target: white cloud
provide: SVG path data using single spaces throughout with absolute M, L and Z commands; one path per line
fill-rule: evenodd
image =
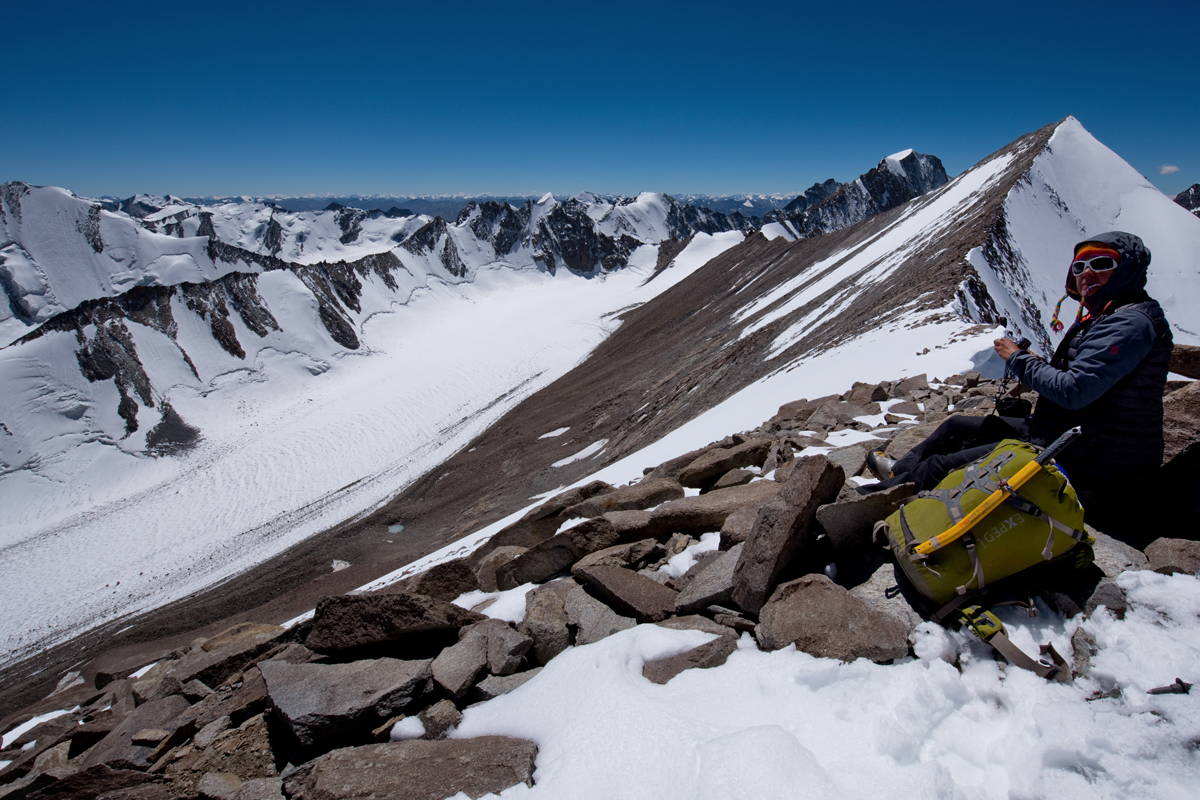
M 1163 164 L 1159 169 L 1160 175 L 1171 175 L 1180 171 L 1180 166 L 1169 164 Z

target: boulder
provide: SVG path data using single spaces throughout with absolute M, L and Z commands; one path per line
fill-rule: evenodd
M 888 399 L 887 391 L 881 384 L 872 384 L 855 381 L 845 398 L 847 401 L 861 405 L 865 405 L 871 402 L 878 402 Z
M 456 638 L 457 631 L 465 625 L 484 619 L 482 615 L 461 608 L 443 600 L 404 592 L 389 592 L 375 594 L 343 595 L 323 598 L 317 605 L 311 629 L 305 642 L 308 648 L 322 654 L 342 653 L 387 645 L 396 648 L 403 648 L 433 639 L 439 643 Z
M 741 609 L 756 613 L 769 596 L 778 576 L 804 544 L 815 538 L 813 527 L 817 507 L 835 498 L 844 482 L 843 472 L 823 456 L 801 457 L 786 483 L 781 485 L 779 495 L 761 508 L 752 531 L 735 567 L 732 599 Z
M 1200 541 L 1164 537 L 1155 540 L 1144 550 L 1149 562 L 1149 568 L 1157 572 L 1165 574 L 1182 573 L 1195 575 L 1200 573 Z
M 464 696 L 487 670 L 488 660 L 486 634 L 480 634 L 465 630 L 463 638 L 457 643 L 442 650 L 431 663 L 431 670 L 434 681 L 453 697 L 458 698 Z
M 726 551 L 718 552 L 699 572 L 690 578 L 675 600 L 674 613 L 679 614 L 690 614 L 704 609 L 711 605 L 728 603 L 732 596 L 735 569 L 745 545 L 739 544 Z
M 645 468 L 644 473 L 645 478 L 669 477 L 677 479 L 681 470 L 686 467 L 707 451 L 715 447 L 731 446 L 733 442 L 731 438 L 727 439 L 677 456 L 652 468 Z
M 436 565 L 395 585 L 391 590 L 423 595 L 447 601 L 451 601 L 467 592 L 475 591 L 481 588 L 475 570 L 470 566 L 465 558 L 459 558 Z
M 476 685 L 476 694 L 485 701 L 514 690 L 535 676 L 541 671 L 541 666 L 522 672 L 504 676 L 489 676 L 481 681 Z
M 716 490 L 738 486 L 748 483 L 756 477 L 757 473 L 753 471 L 739 468 L 731 470 L 723 475 L 713 484 L 712 489 Z M 776 466 L 769 466 L 770 457 L 768 457 L 768 461 L 764 463 L 764 470 L 770 471 Z
M 251 779 L 243 782 L 234 800 L 285 800 L 282 789 L 282 779 L 278 777 Z M 135 800 L 135 798 L 129 798 L 129 800 Z
M 722 475 L 735 468 L 762 465 L 773 443 L 770 439 L 753 439 L 732 447 L 711 449 L 700 456 L 680 471 L 679 482 L 684 486 L 699 488 L 707 488 Z
M 148 729 L 162 729 L 170 734 L 186 726 L 190 729 L 190 723 L 179 719 L 189 705 L 185 699 L 177 694 L 149 702 L 136 708 L 105 736 L 78 758 L 78 765 L 84 768 L 100 765 L 124 769 L 146 769 L 152 764 L 151 756 L 155 753 L 155 745 L 135 744 L 132 737 L 139 732 Z
M 864 444 L 856 444 L 848 446 L 836 448 L 825 455 L 835 465 L 841 467 L 846 477 L 858 475 L 864 468 L 869 448 Z
M 737 649 L 737 637 L 732 635 L 726 635 L 679 654 L 661 659 L 646 662 L 643 667 L 643 677 L 656 684 L 665 684 L 681 672 L 691 668 L 710 668 L 724 664 L 730 654 Z
M 1200 379 L 1200 346 L 1180 344 L 1175 344 L 1169 363 L 1169 371 L 1194 379 Z
M 617 545 L 583 556 L 572 568 L 572 574 L 578 569 L 595 566 L 614 566 L 638 569 L 662 556 L 664 549 L 655 539 L 645 539 L 635 542 Z
M 532 657 L 538 664 L 544 664 L 571 644 L 571 636 L 568 619 L 564 606 L 567 586 L 565 581 L 554 581 L 531 590 L 526 596 L 526 614 L 518 629 L 532 639 Z
M 902 458 L 910 450 L 925 439 L 937 428 L 940 422 L 926 422 L 904 427 L 890 442 L 886 449 L 886 455 L 891 458 L 896 459 Z
M 893 414 L 920 415 L 922 412 L 920 405 L 913 401 L 909 400 L 904 400 L 894 404 L 889 407 L 889 412 Z
M 867 552 L 872 546 L 872 533 L 875 523 L 893 513 L 903 500 L 915 494 L 915 484 L 906 483 L 881 491 L 865 495 L 858 495 L 818 507 L 816 514 L 817 524 L 828 538 L 841 558 Z
M 196 784 L 196 792 L 204 800 L 235 800 L 243 781 L 231 773 L 217 772 L 208 772 L 203 775 Z
M 289 664 L 282 662 L 264 662 L 260 667 L 272 705 L 293 736 L 303 748 L 338 746 L 339 740 L 358 740 L 383 721 L 403 710 L 428 691 L 431 677 L 431 660 L 364 659 L 346 664 Z
M 205 641 L 198 647 L 194 647 L 166 670 L 166 675 L 177 680 L 181 685 L 196 679 L 210 688 L 218 686 L 231 677 L 236 675 L 258 660 L 260 656 L 277 645 L 281 636 L 287 635 L 287 630 L 279 626 L 248 623 L 240 623 Z M 148 674 L 141 681 L 152 678 Z
M 801 399 L 783 404 L 771 421 L 792 420 L 806 420 L 818 408 L 828 402 L 840 399 L 838 395 L 827 395 L 813 400 Z
M 1165 396 L 1163 401 L 1164 419 L 1164 463 L 1168 462 L 1190 445 L 1200 440 L 1200 380 L 1189 384 Z
M 683 616 L 671 617 L 656 623 L 658 626 L 676 630 L 697 630 L 722 636 L 737 635 L 737 631 L 730 627 L 721 624 L 713 620 L 703 616 L 692 614 Z
M 1123 619 L 1128 609 L 1128 600 L 1125 591 L 1109 576 L 1100 581 L 1086 601 L 1083 612 L 1089 617 L 1101 606 L 1107 607 L 1117 619 Z
M 1084 525 L 1086 530 L 1095 540 L 1093 546 L 1094 562 L 1106 577 L 1113 578 L 1125 571 L 1147 569 L 1149 561 L 1143 552 L 1088 525 Z
M 578 580 L 590 588 L 616 610 L 633 616 L 640 621 L 658 621 L 674 613 L 677 592 L 631 570 L 613 566 L 596 566 L 579 569 L 575 574 Z
M 149 774 L 141 770 L 115 768 L 102 764 L 80 769 L 55 770 L 30 776 L 0 786 L 0 796 L 12 800 L 31 798 L 31 800 L 100 798 L 104 800 L 147 797 L 158 799 L 152 794 L 136 794 L 137 788 L 154 788 L 150 785 L 164 785 L 164 780 L 161 776 Z
M 531 786 L 537 747 L 533 742 L 507 737 L 490 736 L 471 739 L 413 740 L 346 748 L 327 753 L 302 766 L 284 780 L 284 792 L 290 800 L 375 800 L 389 797 L 398 800 L 442 800 L 460 793 L 473 797 L 500 792 L 521 782 Z
M 229 717 L 232 724 L 238 724 L 248 718 L 265 710 L 267 706 L 267 689 L 259 668 L 252 667 L 243 673 L 241 685 L 236 687 L 223 687 L 190 707 L 185 714 L 186 718 L 198 728 L 202 728 L 223 717 Z
M 204 747 L 197 747 L 167 766 L 165 771 L 179 784 L 186 785 L 194 784 L 206 774 L 217 773 L 235 776 L 239 783 L 251 779 L 273 777 L 277 774 L 268 725 L 264 716 L 260 714 L 247 720 L 237 728 L 223 731 Z
M 762 608 L 755 636 L 763 649 L 776 650 L 794 643 L 798 649 L 813 655 L 851 661 L 861 657 L 878 662 L 887 662 L 908 654 L 909 626 L 895 617 L 872 608 L 865 602 L 822 575 L 806 575 L 796 580 L 780 585 Z
M 570 627 L 575 631 L 574 643 L 578 645 L 586 645 L 600 640 L 619 631 L 634 627 L 638 623 L 632 618 L 619 614 L 607 605 L 591 596 L 574 580 L 563 580 L 564 598 L 564 608 Z
M 449 731 L 458 726 L 462 719 L 462 712 L 449 700 L 441 700 L 419 713 L 419 718 L 425 729 L 424 739 L 444 739 Z
M 585 485 L 567 490 L 549 499 L 494 535 L 467 558 L 471 565 L 477 567 L 490 552 L 502 546 L 512 546 L 531 547 L 553 535 L 560 525 L 566 518 L 565 510 L 597 495 L 613 491 L 613 487 L 604 481 L 593 481 Z
M 895 618 L 904 623 L 910 631 L 923 621 L 921 617 L 900 593 L 889 597 L 888 591 L 898 584 L 894 566 L 890 561 L 878 567 L 866 581 L 850 589 L 851 595 L 861 600 L 874 610 Z
M 583 501 L 568 508 L 563 515 L 566 519 L 577 517 L 594 517 L 607 512 L 650 508 L 668 500 L 684 497 L 683 488 L 677 480 L 664 477 L 644 478 L 638 483 L 618 488 Z
M 542 582 L 569 568 L 585 555 L 616 545 L 621 536 L 612 522 L 602 516 L 579 524 L 555 535 L 535 546 L 497 569 L 496 576 L 497 586 L 501 589 L 509 589 L 531 582 L 537 583 Z
M 721 530 L 726 519 L 738 510 L 748 507 L 757 508 L 780 493 L 781 485 L 774 481 L 756 481 L 748 484 L 667 502 L 651 511 L 651 530 L 665 532 L 673 531 L 694 534 Z
M 509 545 L 497 547 L 487 554 L 478 564 L 476 568 L 476 576 L 479 587 L 482 591 L 489 592 L 499 591 L 496 582 L 496 572 L 499 567 L 527 551 L 527 547 Z
M 724 550 L 730 549 L 735 545 L 744 541 L 748 538 L 758 516 L 759 506 L 749 505 L 736 510 L 726 518 L 720 529 L 720 547 Z

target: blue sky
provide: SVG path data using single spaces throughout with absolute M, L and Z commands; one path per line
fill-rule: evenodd
M 1071 114 L 1170 195 L 1200 180 L 1200 104 L 1195 83 L 1195 34 L 1200 25 L 1200 3 L 1175 2 L 897 3 L 534 2 L 374 3 L 223 3 L 6 3 L 4 47 L 0 48 L 5 114 L 0 129 L 0 179 L 65 186 L 83 194 L 507 193 L 668 191 L 718 193 L 796 191 L 827 177 L 850 179 L 892 152 L 909 147 L 940 156 L 952 175 L 1022 134 Z

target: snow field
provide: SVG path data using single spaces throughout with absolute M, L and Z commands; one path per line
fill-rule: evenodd
M 996 798 L 1191 798 L 1200 769 L 1200 754 L 1192 744 L 1200 733 L 1200 695 L 1147 695 L 1146 690 L 1192 673 L 1200 650 L 1200 579 L 1141 572 L 1121 576 L 1133 606 L 1124 621 L 1102 611 L 1084 623 L 1046 615 L 1035 621 L 1007 618 L 1019 645 L 1049 638 L 1061 652 L 1070 653 L 1069 635 L 1082 624 L 1101 644 L 1089 677 L 1070 685 L 1052 683 L 994 661 L 984 645 L 926 622 L 916 631 L 916 658 L 886 667 L 862 660 L 847 664 L 788 649 L 762 653 L 747 634 L 723 667 L 687 670 L 662 687 L 641 676 L 643 663 L 682 652 L 714 638 L 709 634 L 642 625 L 590 645 L 568 648 L 515 691 L 467 709 L 454 737 L 505 735 L 531 739 L 539 745 L 534 787 L 515 786 L 499 794 L 501 798 L 653 799 L 686 798 L 877 798 L 882 788 L 899 797 Z M 1125 689 L 1120 697 L 1088 700 L 1115 685 Z M 962 673 L 945 659 L 960 658 Z
M 291 273 L 267 273 L 260 290 L 287 334 L 271 333 L 260 351 L 243 363 L 229 357 L 191 320 L 179 327 L 203 380 L 199 385 L 174 354 L 174 344 L 156 332 L 130 323 L 139 351 L 150 353 L 146 368 L 184 419 L 201 430 L 204 439 L 194 450 L 179 457 L 152 459 L 118 450 L 95 433 L 79 435 L 66 415 L 49 415 L 37 397 L 13 398 L 13 413 L 38 420 L 23 427 L 63 446 L 61 458 L 36 473 L 23 469 L 0 478 L 0 503 L 8 510 L 0 525 L 0 579 L 11 612 L 0 625 L 0 664 L 106 621 L 175 600 L 267 559 L 303 538 L 376 507 L 468 443 L 520 400 L 568 371 L 619 324 L 610 312 L 646 301 L 742 239 L 738 234 L 700 235 L 675 260 L 675 266 L 643 287 L 657 260 L 655 245 L 635 252 L 630 268 L 593 279 L 494 265 L 480 270 L 471 283 L 417 286 L 407 305 L 392 309 L 377 286 L 363 295 L 362 349 L 350 353 L 334 346 L 316 320 L 312 296 Z M 30 365 L 30 375 L 62 367 L 64 387 L 85 380 L 66 374 L 74 356 L 34 349 L 43 363 Z M 260 341 L 234 315 L 232 321 L 243 344 Z M 48 349 L 70 346 L 69 336 L 32 343 Z M 63 397 L 67 390 L 37 384 L 39 396 Z M 0 362 L 0 372 L 21 368 L 22 360 L 11 355 Z

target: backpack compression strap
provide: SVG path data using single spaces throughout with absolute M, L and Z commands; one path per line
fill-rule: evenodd
M 1013 665 L 1033 672 L 1043 678 L 1069 684 L 1072 679 L 1071 671 L 1063 658 L 1049 643 L 1040 646 L 1041 655 L 1049 657 L 1049 661 L 1034 659 L 1019 648 L 1007 637 L 1003 624 L 993 613 L 978 606 L 969 606 L 959 612 L 960 623 L 989 645 Z

